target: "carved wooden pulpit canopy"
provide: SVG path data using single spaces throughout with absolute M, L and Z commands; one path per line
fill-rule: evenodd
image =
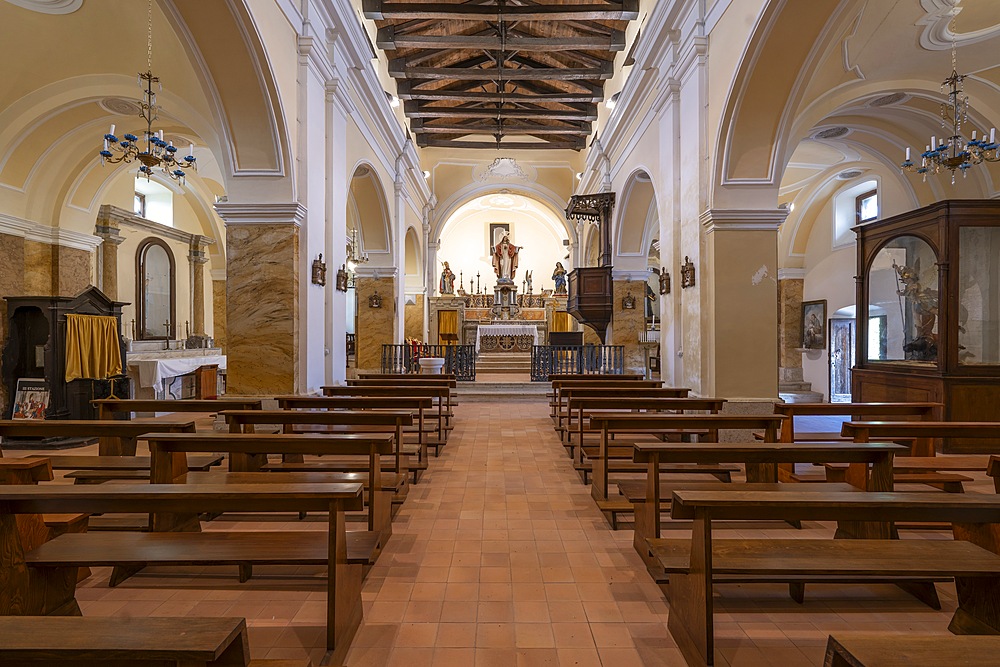
M 612 319 L 613 308 L 612 299 L 613 286 L 612 279 L 611 224 L 615 193 L 604 192 L 595 194 L 573 195 L 566 209 L 567 220 L 592 222 L 598 225 L 600 234 L 599 267 L 577 267 L 568 275 L 568 289 L 567 310 L 574 318 L 593 329 L 604 344 L 607 327 Z

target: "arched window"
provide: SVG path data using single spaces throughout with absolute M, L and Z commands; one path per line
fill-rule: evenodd
M 136 258 L 136 299 L 137 339 L 142 340 L 168 340 L 174 338 L 175 324 L 175 267 L 173 255 L 166 243 L 159 238 L 146 238 L 139 246 Z

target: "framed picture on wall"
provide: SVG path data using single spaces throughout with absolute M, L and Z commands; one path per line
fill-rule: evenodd
M 489 239 L 486 256 L 492 256 L 494 249 L 500 242 L 505 234 L 511 235 L 509 240 L 513 243 L 514 239 L 511 233 L 511 228 L 510 223 L 489 223 Z
M 802 349 L 826 349 L 827 329 L 826 318 L 827 300 L 816 300 L 814 301 L 803 301 L 802 306 L 801 328 L 802 332 Z

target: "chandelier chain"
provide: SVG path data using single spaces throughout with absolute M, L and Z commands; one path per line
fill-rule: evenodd
M 152 0 L 148 0 L 147 9 L 147 70 L 151 71 L 152 65 Z

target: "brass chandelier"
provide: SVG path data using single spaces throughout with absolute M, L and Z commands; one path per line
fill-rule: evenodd
M 147 9 L 147 71 L 138 75 L 138 83 L 143 92 L 139 115 L 146 123 L 143 140 L 131 133 L 125 133 L 120 140 L 115 134 L 116 125 L 112 124 L 109 132 L 103 136 L 103 148 L 99 153 L 102 164 L 139 161 L 141 164 L 138 171 L 148 179 L 156 168 L 160 169 L 165 175 L 183 184 L 185 180 L 185 169 L 197 169 L 196 159 L 193 155 L 193 142 L 189 147 L 188 155 L 181 158 L 172 141 L 164 141 L 162 130 L 154 131 L 152 125 L 157 120 L 159 108 L 156 102 L 155 85 L 162 91 L 160 79 L 152 74 L 152 0 L 148 0 Z

